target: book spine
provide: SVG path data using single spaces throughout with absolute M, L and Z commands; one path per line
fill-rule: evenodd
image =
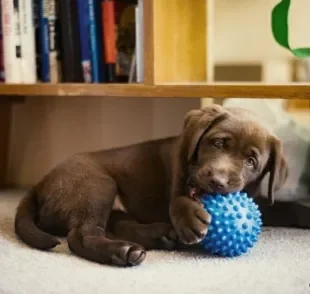
M 90 36 L 90 32 L 89 28 L 90 24 L 89 10 L 89 6 L 86 0 L 78 0 L 78 13 L 80 38 L 81 54 L 81 64 L 83 72 L 84 82 L 89 83 L 93 82 L 92 81 L 92 69 L 91 59 Z
M 3 44 L 3 38 L 2 21 L 2 8 L 0 3 L 0 83 L 5 81 L 4 68 L 4 61 Z
M 40 32 L 40 2 L 37 1 L 39 0 L 32 0 L 33 6 L 34 27 L 35 35 L 35 42 L 36 62 L 36 73 L 38 80 L 42 81 L 41 72 L 41 51 Z
M 36 72 L 36 58 L 35 45 L 34 22 L 32 1 L 26 0 L 19 0 L 19 7 L 20 11 L 19 16 L 21 32 L 21 64 L 23 80 L 24 83 L 35 83 L 37 79 Z
M 100 53 L 98 52 L 97 35 L 97 25 L 95 15 L 95 11 L 96 7 L 95 2 L 97 0 L 88 0 L 89 8 L 89 14 L 90 28 L 89 26 L 90 34 L 91 55 L 92 69 L 92 75 L 93 81 L 94 83 L 98 83 L 100 82 L 100 78 L 98 56 L 101 52 Z
M 21 40 L 21 31 L 19 15 L 20 15 L 19 1 L 17 0 L 15 0 L 13 1 L 14 5 L 14 17 L 15 37 L 15 48 L 17 63 L 17 67 L 19 71 L 19 73 L 17 74 L 19 78 L 18 79 L 21 84 L 23 81 L 22 62 L 22 54 L 21 45 L 22 47 Z
M 49 0 L 40 0 L 40 44 L 41 66 L 41 80 L 44 82 L 50 82 L 50 70 L 49 51 L 49 22 L 48 18 L 49 8 Z
M 101 3 L 102 5 L 102 0 L 96 0 L 95 5 L 96 3 L 95 17 L 97 29 L 96 31 L 97 35 L 97 49 L 99 54 L 98 54 L 99 74 L 99 82 L 106 82 L 108 81 L 107 72 L 107 66 L 104 60 L 104 51 L 103 30 L 103 25 L 102 8 Z
M 4 60 L 5 80 L 6 83 L 22 83 L 21 66 L 20 59 L 21 55 L 20 48 L 20 34 L 18 16 L 18 3 L 8 0 L 1 0 L 2 14 L 2 18 L 3 40 L 3 51 L 4 55 L 3 60 Z
M 116 82 L 116 62 L 117 56 L 116 51 L 117 53 L 116 44 L 116 35 L 115 12 L 115 4 L 114 0 L 103 0 L 102 4 L 103 30 L 103 36 L 104 52 L 105 62 L 107 66 L 108 74 L 107 72 L 108 78 L 108 82 Z
M 93 78 L 93 82 L 96 83 L 107 82 L 107 75 L 106 66 L 104 62 L 103 50 L 103 42 L 102 33 L 103 29 L 101 3 L 102 0 L 88 0 L 89 7 L 90 27 L 90 35 L 91 53 L 91 57 Z
M 135 47 L 136 53 L 136 79 L 138 83 L 139 83 L 143 82 L 144 70 L 143 49 L 143 0 L 138 0 L 138 4 L 135 9 L 136 29 L 136 49 Z
M 49 26 L 49 56 L 50 78 L 50 82 L 53 83 L 58 83 L 60 80 L 60 64 L 58 58 L 58 37 L 56 28 L 57 18 L 56 0 L 49 0 L 48 22 Z
M 80 42 L 78 20 L 77 4 L 77 0 L 59 0 L 59 10 L 61 34 L 61 38 L 62 72 L 62 82 L 83 82 L 83 74 L 81 64 Z

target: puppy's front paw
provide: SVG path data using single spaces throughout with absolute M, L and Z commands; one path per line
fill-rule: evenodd
M 158 222 L 159 223 L 155 223 L 148 225 L 145 226 L 146 233 L 144 233 L 144 237 L 149 236 L 148 238 L 144 238 L 144 242 L 151 243 L 146 247 L 153 249 L 161 249 L 172 250 L 176 248 L 178 241 L 178 237 L 176 232 L 171 224 Z
M 208 228 L 211 222 L 211 215 L 207 212 L 200 206 L 193 206 L 195 207 L 190 207 L 186 213 L 179 215 L 175 221 L 175 228 L 181 242 L 187 245 L 197 244 L 205 237 L 208 231 Z
M 160 238 L 161 243 L 163 248 L 168 250 L 172 250 L 176 248 L 178 239 L 177 237 L 177 233 L 172 229 L 171 229 L 164 235 Z

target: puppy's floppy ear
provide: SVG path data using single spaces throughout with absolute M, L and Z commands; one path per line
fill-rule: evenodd
M 212 127 L 215 123 L 220 121 L 226 118 L 228 114 L 221 106 L 217 105 L 211 105 L 213 106 L 203 108 L 198 110 L 192 110 L 187 113 L 184 119 L 182 139 L 182 155 L 187 157 L 186 158 L 189 162 L 195 152 L 200 140 L 206 131 Z
M 288 176 L 289 169 L 286 161 L 283 155 L 282 145 L 279 139 L 275 137 L 272 137 L 270 143 L 270 154 L 268 164 L 268 170 L 270 174 L 269 176 L 268 193 L 269 204 L 273 206 L 274 200 L 274 195 L 277 190 L 284 184 Z

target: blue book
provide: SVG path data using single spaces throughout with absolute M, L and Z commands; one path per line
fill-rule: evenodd
M 40 50 L 41 70 L 41 74 L 40 74 L 42 82 L 50 82 L 50 71 L 49 50 L 49 28 L 48 11 L 45 7 L 49 4 L 47 3 L 43 3 L 49 0 L 40 0 L 39 5 L 39 20 L 40 42 Z
M 91 83 L 92 81 L 92 55 L 90 41 L 90 22 L 89 5 L 87 1 L 85 0 L 77 0 L 78 4 L 78 14 L 79 28 L 79 32 L 81 52 L 81 64 L 83 72 L 84 81 L 87 83 Z
M 101 4 L 101 0 L 88 0 L 89 7 L 90 25 L 90 34 L 91 54 L 92 72 L 93 82 L 95 83 L 106 82 L 106 71 L 105 66 L 103 60 L 103 43 L 102 39 L 103 39 L 102 31 Z

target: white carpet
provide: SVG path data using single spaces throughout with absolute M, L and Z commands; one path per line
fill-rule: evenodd
M 198 294 L 216 293 L 259 294 L 269 293 L 310 294 L 310 231 L 291 229 L 265 229 L 261 238 L 257 244 L 247 255 L 234 259 L 227 259 L 203 256 L 197 253 L 165 252 L 149 252 L 144 263 L 138 267 L 122 269 L 105 266 L 86 261 L 71 254 L 65 241 L 55 252 L 42 252 L 29 248 L 15 239 L 13 228 L 13 219 L 16 206 L 21 195 L 18 191 L 0 193 L 0 293 L 24 294 L 38 294 L 59 293 L 70 294 L 81 293 L 85 294 L 120 293 L 134 294 L 139 293 L 181 294 L 185 293 Z

